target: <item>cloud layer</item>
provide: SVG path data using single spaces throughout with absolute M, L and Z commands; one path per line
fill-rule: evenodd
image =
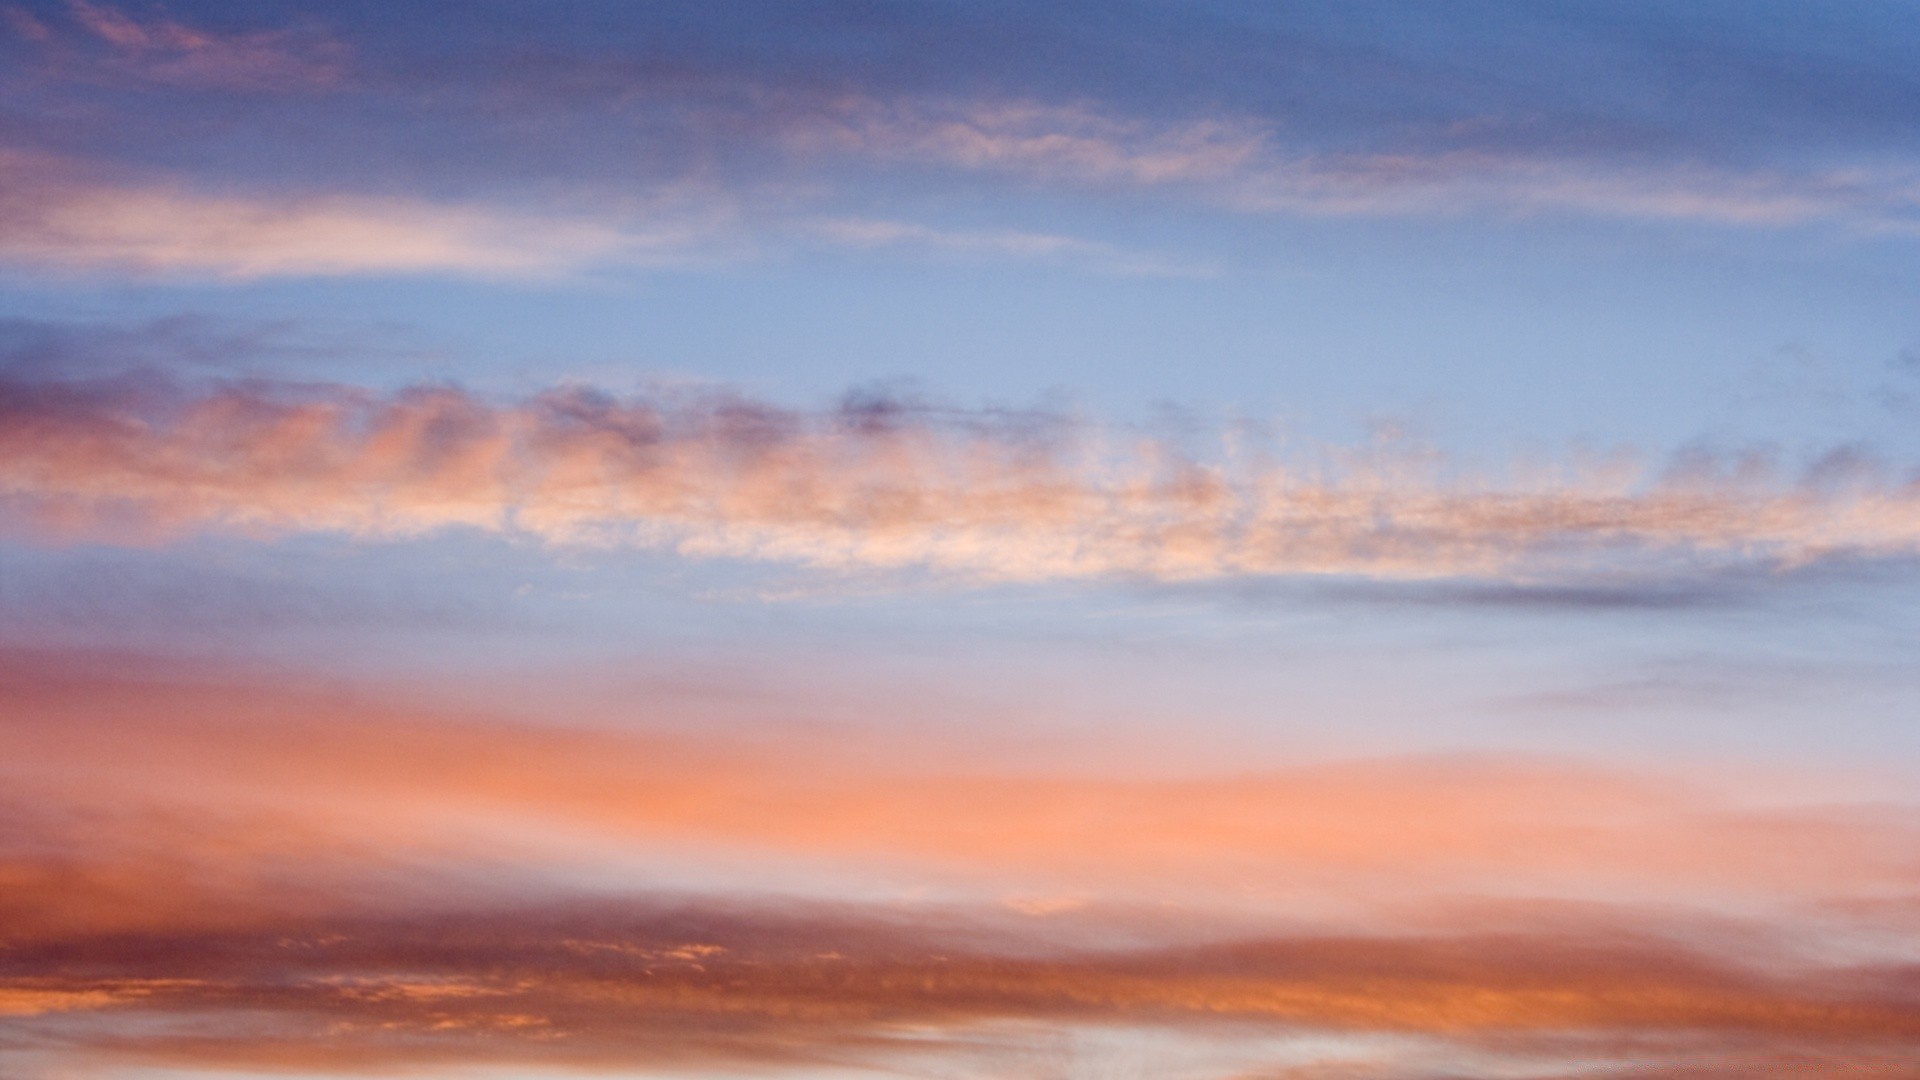
M 1706 568 L 1786 569 L 1826 559 L 1904 557 L 1920 551 L 1920 497 L 1910 482 L 1856 451 L 1834 454 L 1793 475 L 1756 458 L 1681 457 L 1661 472 L 1603 463 L 1555 470 L 1538 479 L 1476 479 L 1415 446 L 1323 450 L 1309 466 L 1228 444 L 1214 461 L 1181 454 L 1165 441 L 1052 417 L 943 411 L 882 399 L 855 399 L 836 411 L 800 413 L 729 396 L 621 399 L 585 388 L 562 388 L 516 403 L 496 404 L 451 387 L 424 387 L 387 394 L 338 386 L 249 383 L 194 391 L 134 380 L 11 382 L 4 389 L 0 485 L 16 525 L 138 542 L 204 528 L 268 535 L 321 530 L 392 539 L 461 526 L 563 544 L 625 544 L 667 549 L 689 557 L 755 558 L 837 569 L 921 569 L 987 580 L 1036 581 L 1127 577 L 1179 581 L 1291 575 L 1349 575 L 1393 580 L 1451 578 L 1544 584 L 1656 578 Z
M 345 861 L 477 859 L 546 874 L 599 844 L 653 854 L 657 881 L 683 858 L 764 860 L 763 882 L 913 883 L 1014 900 L 1018 911 L 1071 911 L 1091 900 L 1373 914 L 1452 894 L 1723 902 L 1756 911 L 1920 889 L 1913 810 L 1861 786 L 1795 778 L 1692 777 L 1505 755 L 1307 763 L 1227 774 L 1155 775 L 1150 761 L 1098 771 L 1010 767 L 991 753 L 997 718 L 975 717 L 973 753 L 928 738 L 887 749 L 831 751 L 764 723 L 688 732 L 642 689 L 621 713 L 570 716 L 568 724 L 475 714 L 420 698 L 325 692 L 243 673 L 129 675 L 125 657 L 9 654 L 0 688 L 9 718 L 0 724 L 14 886 L 0 903 L 15 934 L 62 926 L 107 929 L 218 915 L 194 896 L 308 868 L 322 877 Z M 835 869 L 821 878 L 798 870 L 810 863 Z M 324 901 L 327 889 L 286 892 Z
M 1400 938 L 1304 937 L 1234 941 L 1197 948 L 1034 953 L 1029 945 L 929 927 L 894 913 L 846 909 L 778 914 L 738 904 L 633 901 L 614 905 L 569 903 L 376 919 L 292 920 L 251 933 L 155 934 L 15 946 L 0 963 L 0 981 L 26 1047 L 46 1036 L 83 1045 L 96 1062 L 195 1068 L 347 1072 L 510 1065 L 620 1070 L 759 1065 L 915 1068 L 917 1058 L 1022 1042 L 1036 1024 L 1174 1030 L 1222 1043 L 1313 1033 L 1357 1043 L 1364 1066 L 1368 1040 L 1423 1039 L 1428 1060 L 1475 1056 L 1489 1066 L 1566 1061 L 1569 1076 L 1673 1067 L 1677 1076 L 1735 1076 L 1773 1064 L 1826 1076 L 1849 1060 L 1895 1075 L 1920 1063 L 1911 1051 L 1920 1023 L 1908 969 L 1763 971 L 1673 945 L 1595 935 L 1464 935 Z M 1418 1078 L 1389 1064 L 1365 1075 Z
M 0 671 L 0 1052 L 14 1076 L 106 1076 L 124 1068 L 358 1073 L 510 1066 L 602 1072 L 741 1068 L 955 1068 L 993 1076 L 1058 1075 L 1050 1041 L 1075 1030 L 1140 1040 L 1128 1057 L 1175 1075 L 1431 1077 L 1435 1061 L 1483 1072 L 1562 1065 L 1567 1077 L 1669 1068 L 1674 1076 L 1828 1075 L 1844 1061 L 1910 1071 L 1920 1023 L 1912 960 L 1892 944 L 1911 932 L 1920 880 L 1910 816 L 1890 804 L 1796 805 L 1788 784 L 1711 786 L 1543 761 L 1388 761 L 1180 779 L 996 769 L 982 756 L 931 747 L 896 755 L 806 749 L 773 731 L 704 735 L 478 716 L 408 697 L 305 686 L 287 678 L 87 654 L 11 654 Z M 712 891 L 729 866 L 753 866 L 752 887 Z
M 689 8 L 601 9 L 597 35 L 490 6 L 430 36 L 400 14 L 341 10 L 326 21 L 210 2 L 152 10 L 79 0 L 8 6 L 0 44 L 16 67 L 6 89 L 23 103 L 0 145 L 0 260 L 29 268 L 229 277 L 413 273 L 520 275 L 681 263 L 813 241 L 1058 260 L 1104 272 L 1180 272 L 1213 265 L 1220 252 L 1131 255 L 1138 238 L 1036 229 L 1033 195 L 1100 196 L 1138 212 L 1416 219 L 1592 217 L 1711 227 L 1821 227 L 1858 235 L 1913 235 L 1920 226 L 1920 168 L 1902 130 L 1875 120 L 1910 112 L 1912 92 L 1878 48 L 1910 28 L 1887 13 L 1842 21 L 1852 52 L 1789 51 L 1715 27 L 1711 43 L 1691 53 L 1675 45 L 1702 27 L 1649 12 L 1610 21 L 1555 7 L 1489 25 L 1444 47 L 1448 34 L 1356 45 L 1342 19 L 1303 11 L 1278 24 L 1257 12 L 1205 11 L 1172 21 L 1144 6 L 1118 14 L 1114 28 L 1088 28 L 1054 13 L 1024 12 L 1026 42 L 1005 42 L 973 11 L 791 13 L 770 7 L 726 17 Z M 754 206 L 751 225 L 724 237 L 644 212 L 660 193 L 695 188 L 714 206 Z M 48 182 L 20 161 L 74 162 L 73 175 Z M 1559 76 L 1564 65 L 1596 72 L 1576 93 Z M 1688 103 L 1648 116 L 1647 97 Z M 1628 75 L 1616 51 L 1642 62 Z
M 617 221 L 520 212 L 495 207 L 437 203 L 417 198 L 343 194 L 289 195 L 208 194 L 165 183 L 116 183 L 90 177 L 71 163 L 0 152 L 0 260 L 45 271 L 77 273 L 118 272 L 149 276 L 169 274 L 239 280 L 267 277 L 438 273 L 495 277 L 548 277 L 610 262 L 627 264 L 685 260 L 706 230 L 690 220 L 639 226 L 625 217 Z

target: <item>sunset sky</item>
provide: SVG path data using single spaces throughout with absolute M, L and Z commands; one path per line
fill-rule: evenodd
M 1898 2 L 1341 2 L 0 0 L 0 1080 L 719 1080 L 1858 1080 L 1920 1077 L 1920 6 Z

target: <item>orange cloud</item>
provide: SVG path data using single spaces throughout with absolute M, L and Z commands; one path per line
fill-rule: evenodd
M 707 865 L 756 865 L 770 887 L 830 880 L 998 899 L 1011 917 L 1046 920 L 1085 914 L 1090 903 L 1372 919 L 1447 895 L 1655 900 L 1776 912 L 1919 888 L 1914 810 L 1889 804 L 1807 811 L 1726 780 L 1716 786 L 1538 760 L 1422 760 L 1338 763 L 1189 778 L 1012 773 L 942 747 L 845 756 L 799 745 L 773 731 L 711 736 L 522 723 L 240 679 L 216 683 L 130 676 L 98 663 L 36 656 L 11 661 L 0 684 L 0 769 L 10 794 L 0 810 L 0 918 L 18 935 L 61 935 L 117 927 L 245 923 L 305 900 L 323 907 L 364 892 L 380 866 L 496 865 L 514 881 L 562 871 L 577 854 L 654 858 L 660 880 Z
M 996 1026 L 1017 1023 L 1032 1031 L 1084 1025 L 1188 1031 L 1217 1041 L 1305 1033 L 1428 1038 L 1435 1048 L 1469 1048 L 1495 1060 L 1549 1065 L 1557 1058 L 1643 1068 L 1686 1057 L 1813 1059 L 1836 1053 L 1914 1064 L 1920 1011 L 1901 974 L 1812 966 L 1763 971 L 1670 941 L 1592 935 L 1298 936 L 1235 940 L 1202 947 L 1062 950 L 886 909 L 769 909 L 714 900 L 663 906 L 643 899 L 612 903 L 553 902 L 509 908 L 459 908 L 384 917 L 291 920 L 254 932 L 118 935 L 11 949 L 0 960 L 0 988 L 47 1005 L 34 1022 L 65 1045 L 140 1065 L 388 1070 L 403 1066 L 518 1063 L 616 1070 L 721 1061 L 852 1066 L 897 1063 L 995 1037 Z
M 1413 1039 L 1461 1059 L 1582 1076 L 1598 1062 L 1683 1076 L 1741 1075 L 1730 1062 L 1780 1062 L 1783 1076 L 1835 1059 L 1915 1064 L 1920 1008 L 1905 967 L 1848 962 L 1887 920 L 1883 898 L 1920 893 L 1913 814 L 1895 805 L 1805 810 L 1727 781 L 1686 783 L 1543 761 L 1427 760 L 1347 763 L 1193 778 L 1007 771 L 952 748 L 835 754 L 764 731 L 697 734 L 507 721 L 401 700 L 230 672 L 147 669 L 127 658 L 44 653 L 0 657 L 0 1056 L 14 1046 L 59 1046 L 57 1075 L 86 1077 L 89 1064 L 369 1072 L 514 1064 L 615 1071 L 732 1065 L 878 1067 L 1086 1026 L 1186 1033 L 1204 1042 L 1297 1037 Z M 873 904 L 774 901 L 797 867 L 864 895 L 927 885 L 946 898 Z M 752 867 L 729 896 L 675 866 Z M 599 861 L 584 882 L 566 860 L 579 850 Z M 1420 1077 L 1383 1058 L 1374 1077 Z
M 1337 463 L 1311 470 L 1229 453 L 1213 463 L 1186 458 L 1149 439 L 1126 440 L 1094 429 L 872 403 L 815 415 L 735 399 L 619 400 L 585 389 L 564 389 L 503 406 L 451 388 L 419 388 L 388 395 L 347 388 L 253 384 L 171 396 L 97 385 L 46 383 L 4 387 L 7 425 L 0 433 L 0 493 L 21 517 L 105 540 L 208 527 L 268 534 L 318 530 L 392 538 L 463 526 L 560 543 L 638 544 L 697 557 L 755 558 L 834 568 L 916 568 L 989 580 L 1035 581 L 1119 577 L 1182 581 L 1281 575 L 1354 575 L 1386 579 L 1466 578 L 1537 583 L 1647 577 L 1708 567 L 1784 568 L 1833 557 L 1920 553 L 1920 495 L 1863 471 L 1844 484 L 1714 475 L 1666 477 L 1609 466 L 1505 484 L 1449 475 L 1444 463 L 1379 447 L 1332 454 Z

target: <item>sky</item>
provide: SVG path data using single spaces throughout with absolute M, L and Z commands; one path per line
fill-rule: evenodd
M 1920 8 L 1893 2 L 1182 3 L 955 0 L 660 2 L 9 0 L 0 4 L 0 1076 L 10 1080 L 592 1080 L 1732 1080 L 1920 1077 L 1920 549 Z

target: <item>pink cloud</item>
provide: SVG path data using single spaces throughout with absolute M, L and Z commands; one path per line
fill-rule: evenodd
M 164 183 L 118 183 L 94 179 L 69 163 L 0 151 L 0 262 L 55 272 L 194 275 L 231 279 L 294 276 L 439 273 L 538 278 L 605 262 L 643 263 L 680 260 L 707 235 L 695 217 L 641 224 L 537 214 L 480 205 L 438 204 L 408 197 L 336 194 L 217 194 Z
M 0 447 L 0 488 L 19 523 L 141 542 L 182 530 L 220 529 L 267 535 L 314 531 L 397 538 L 460 526 L 562 544 L 640 545 L 698 558 L 749 558 L 837 569 L 915 569 L 987 580 L 1036 581 L 1131 577 L 1181 582 L 1289 575 L 1347 575 L 1396 580 L 1455 578 L 1532 583 L 1656 578 L 1703 568 L 1788 568 L 1830 558 L 1908 556 L 1920 551 L 1920 498 L 1910 486 L 1863 475 L 1841 487 L 1776 479 L 1577 466 L 1535 480 L 1495 482 L 1449 472 L 1444 462 L 1387 445 L 1330 451 L 1315 469 L 1228 455 L 1193 461 L 1152 440 L 1082 425 L 1037 437 L 1034 431 L 920 410 L 803 414 L 734 399 L 622 401 L 576 387 L 500 405 L 448 387 L 380 394 L 339 387 L 251 385 L 169 397 L 53 383 L 15 386 Z
M 266 30 L 224 33 L 193 27 L 158 14 L 140 17 L 111 4 L 68 0 L 68 9 L 77 30 L 108 48 L 107 70 L 146 81 L 182 86 L 251 91 L 284 91 L 333 88 L 343 80 L 351 51 L 344 45 L 314 30 Z M 34 40 L 52 41 L 55 35 L 49 30 Z
M 1652 165 L 1464 150 L 1420 152 L 1331 152 L 1293 148 L 1271 126 L 1225 116 L 1153 121 L 1125 117 L 1090 106 L 1031 103 L 886 104 L 854 97 L 791 126 L 787 138 L 797 149 L 1015 175 L 1043 183 L 1179 191 L 1198 201 L 1246 212 L 1341 216 L 1576 213 L 1607 217 L 1775 227 L 1827 221 L 1871 231 L 1913 231 L 1920 214 L 1912 173 L 1859 168 L 1803 172 L 1740 171 L 1688 163 Z
M 1012 103 L 934 110 L 855 99 L 827 111 L 823 117 L 795 124 L 787 137 L 802 149 L 824 149 L 890 159 L 931 161 L 966 167 L 1028 173 L 1041 178 L 1154 185 L 1223 179 L 1239 175 L 1271 154 L 1266 134 L 1251 125 L 1202 120 L 1178 125 L 1154 125 L 1117 118 L 1087 107 Z
M 1044 918 L 1076 913 L 1089 902 L 1371 920 L 1446 896 L 1582 897 L 1781 911 L 1920 888 L 1914 808 L 1881 801 L 1805 808 L 1791 792 L 1820 777 L 1681 777 L 1541 759 L 1420 759 L 1306 764 L 1247 773 L 1152 777 L 1147 762 L 1097 773 L 1008 769 L 983 757 L 924 742 L 841 754 L 765 728 L 709 738 L 661 726 L 636 730 L 516 720 L 437 705 L 432 695 L 315 693 L 236 673 L 220 680 L 119 676 L 105 657 L 9 657 L 0 684 L 0 775 L 7 778 L 0 912 L 17 933 L 198 922 L 331 903 L 365 889 L 355 868 L 465 860 L 518 866 L 531 881 L 565 866 L 565 850 L 651 854 L 657 884 L 688 860 L 758 864 L 767 887 L 810 880 L 809 866 L 840 883 L 936 885 Z M 1854 922 L 1837 906 L 1826 922 Z
M 53 33 L 49 27 L 29 11 L 16 5 L 9 5 L 0 14 L 5 20 L 8 26 L 17 36 L 33 42 L 45 42 L 52 39 Z
M 950 1063 L 997 1041 L 1103 1029 L 1231 1044 L 1243 1059 L 1412 1077 L 1438 1054 L 1491 1071 L 1612 1068 L 1710 1078 L 1765 1067 L 1811 1078 L 1838 1061 L 1910 1066 L 1920 1023 L 1906 966 L 1865 964 L 1847 907 L 1920 887 L 1911 808 L 1866 804 L 1852 817 L 1779 799 L 1784 786 L 1520 760 L 1354 762 L 1187 778 L 994 769 L 964 750 L 925 747 L 887 755 L 761 740 L 512 721 L 437 707 L 429 693 L 385 696 L 207 667 L 141 675 L 128 658 L 44 653 L 0 659 L 0 1012 L 10 1032 L 50 1048 L 47 1077 L 114 1066 L 335 1073 L 517 1066 L 605 1071 Z M 934 883 L 946 899 L 848 902 L 780 898 L 797 862 L 866 897 Z M 753 870 L 732 892 L 676 890 L 675 862 Z M 564 873 L 579 836 L 597 836 L 598 875 Z

